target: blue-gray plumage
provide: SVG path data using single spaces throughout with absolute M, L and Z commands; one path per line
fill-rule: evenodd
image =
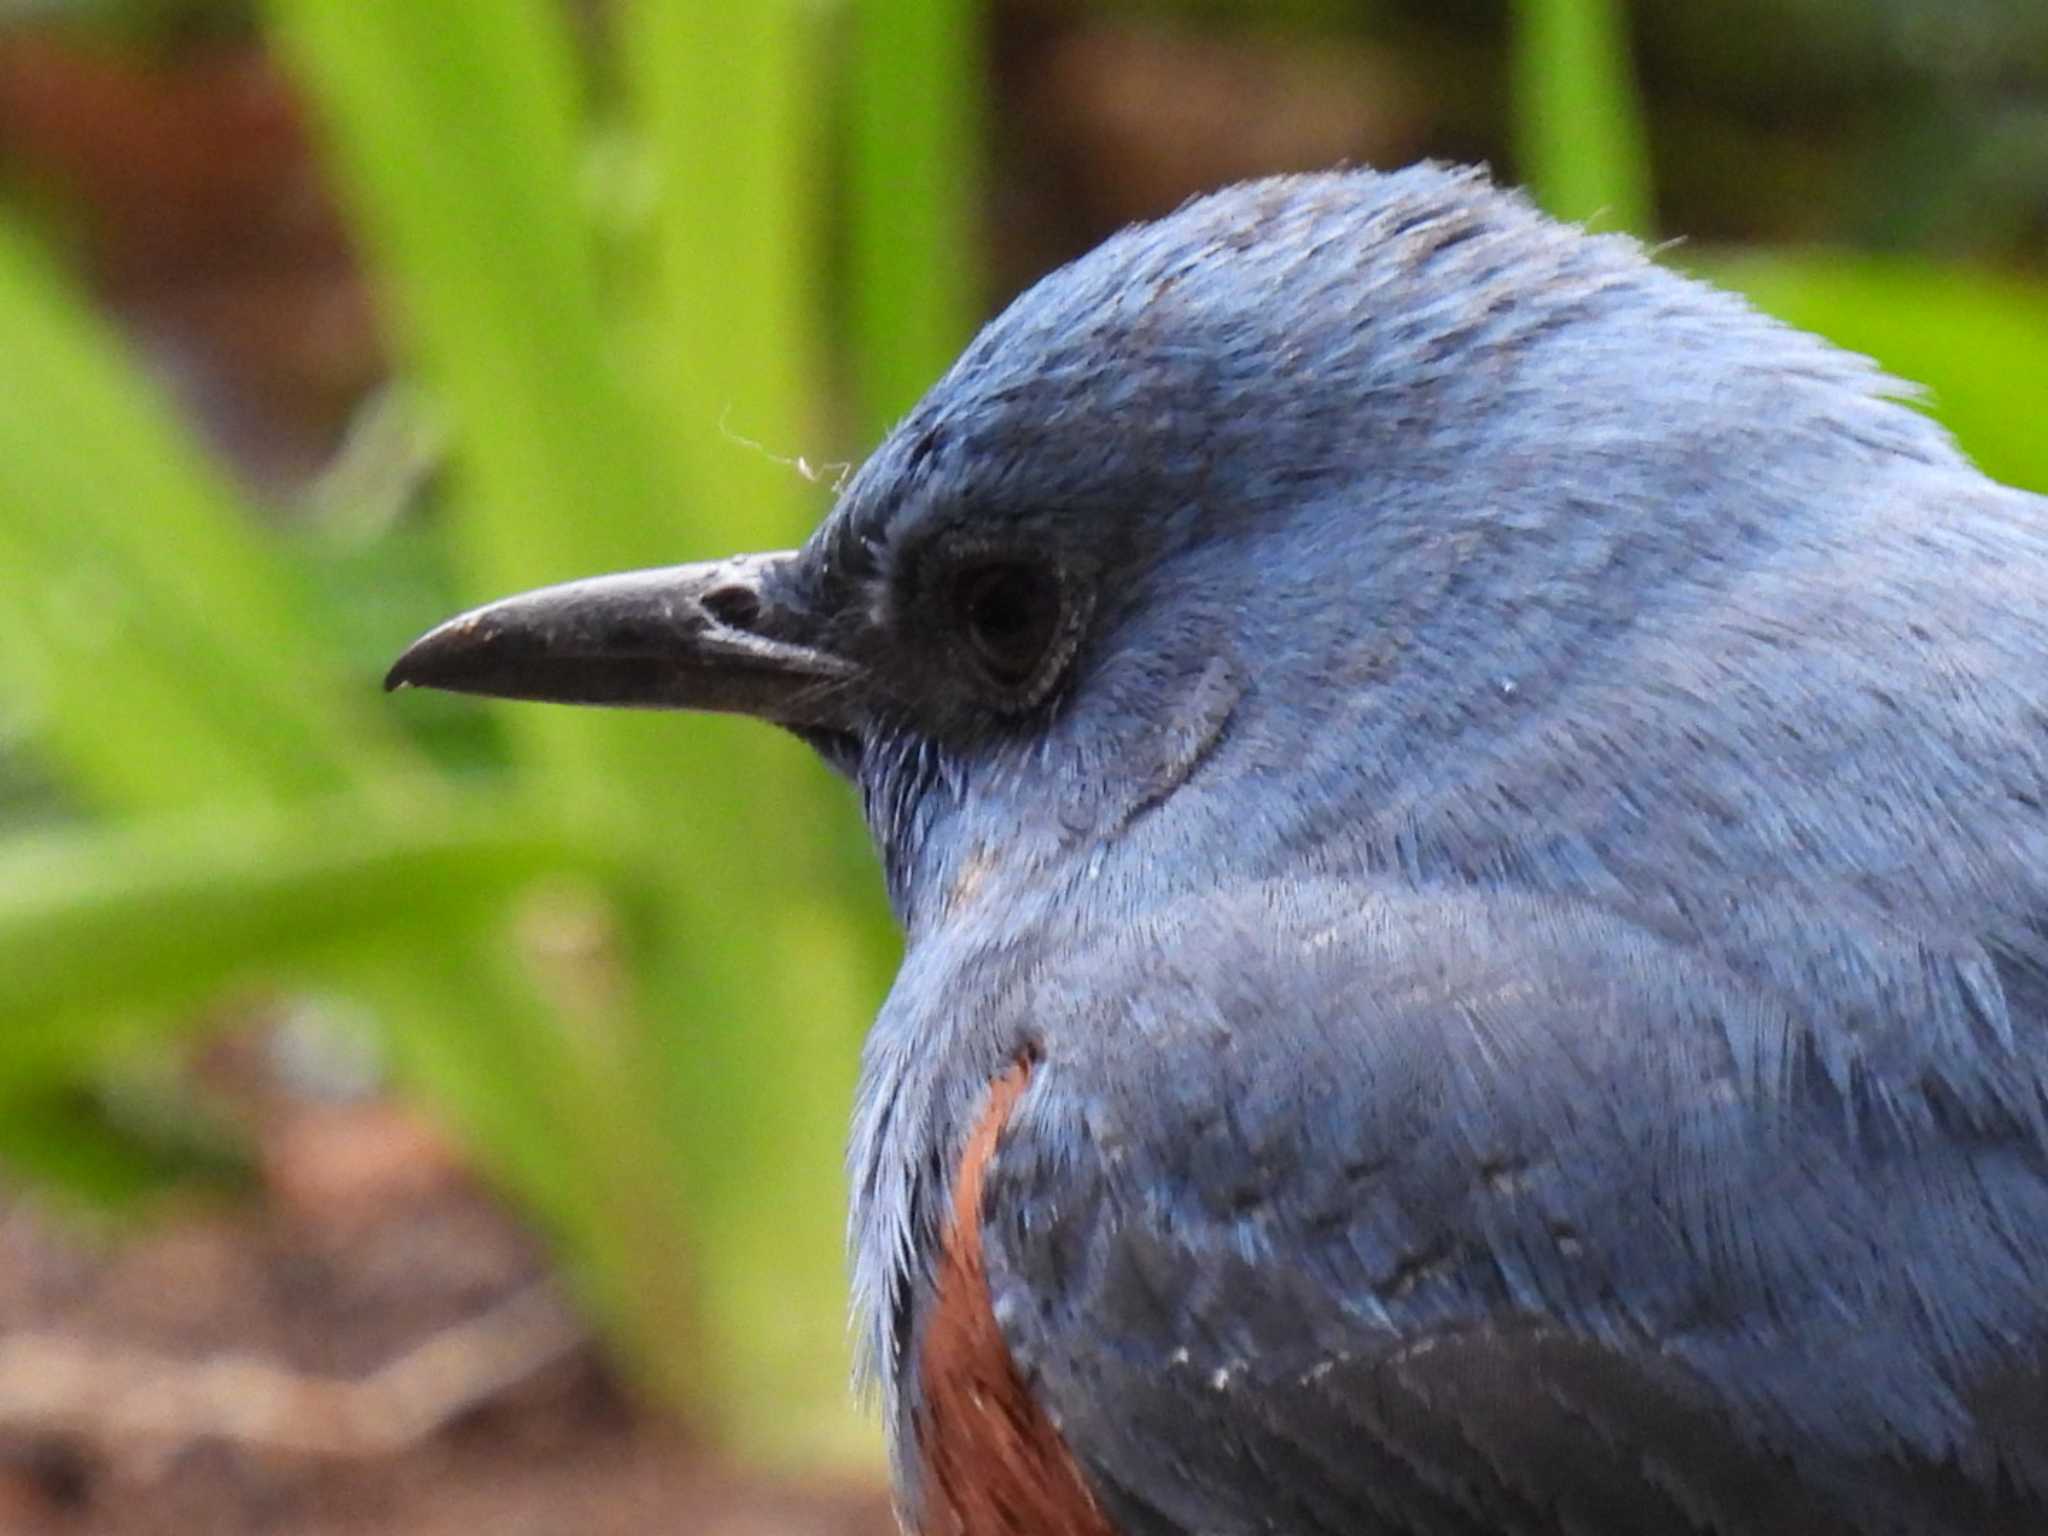
M 1255 182 L 1125 232 L 1017 300 L 884 443 L 800 552 L 554 588 L 455 620 L 408 652 L 393 680 L 526 697 L 743 709 L 798 729 L 859 783 L 909 949 L 867 1047 L 853 1141 L 855 1275 L 909 1519 L 930 1533 L 1053 1530 L 948 1449 L 1005 1444 L 976 1391 L 941 1403 L 940 1315 L 966 1293 L 988 1310 L 1021 1391 L 1076 1469 L 1093 1526 L 1128 1536 L 2048 1531 L 2048 501 L 1987 482 L 1868 365 L 1650 263 L 1632 242 L 1557 225 L 1472 174 L 1420 167 Z

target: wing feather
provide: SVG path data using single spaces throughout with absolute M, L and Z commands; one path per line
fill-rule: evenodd
M 1811 933 L 1812 914 L 1782 914 L 1844 969 L 1896 968 L 1866 983 L 1904 994 L 1938 976 L 1975 991 L 1861 1019 L 1853 1033 L 1777 986 L 1601 909 L 1501 894 L 1391 896 L 1305 883 L 1249 888 L 1166 912 L 1061 967 L 1065 976 L 1139 978 L 1067 990 L 1089 1017 L 1063 1020 L 995 1156 L 983 1208 L 992 1294 L 1010 1348 L 1125 1532 L 1613 1536 L 1639 1532 L 2015 1532 L 2048 1526 L 2048 1160 L 2026 1105 L 2048 1103 L 2048 1041 L 2038 1020 L 1958 1032 L 1942 1009 L 2001 1007 L 1982 958 Z

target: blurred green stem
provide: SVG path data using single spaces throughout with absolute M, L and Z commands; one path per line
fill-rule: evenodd
M 823 815 L 822 770 L 793 742 L 745 722 L 696 721 L 673 733 L 671 771 L 689 795 L 669 813 L 690 823 L 689 855 L 670 866 L 679 904 L 694 913 L 690 950 L 654 957 L 649 1027 L 663 1040 L 671 1118 L 699 1250 L 695 1265 L 721 1419 L 740 1444 L 788 1459 L 873 1455 L 873 1430 L 850 1406 L 844 1310 L 842 1144 L 857 1039 L 882 984 L 882 949 L 849 924 L 830 851 L 852 817 Z M 698 556 L 799 543 L 829 495 L 798 470 L 819 440 L 822 206 L 813 111 L 822 88 L 820 11 L 796 0 L 719 7 L 638 0 L 621 17 L 622 64 L 657 186 L 638 347 L 692 494 L 672 520 L 676 547 Z
M 1625 16 L 1620 0 L 1517 0 L 1513 65 L 1515 140 L 1521 175 L 1547 210 L 1560 217 L 1646 236 L 1654 232 L 1654 204 L 1644 116 L 1628 48 Z
M 976 82 L 983 78 L 981 7 L 970 0 L 862 0 L 851 9 L 854 39 L 851 99 L 851 299 L 865 440 L 877 439 L 929 388 L 967 339 L 981 307 L 975 216 L 982 127 Z

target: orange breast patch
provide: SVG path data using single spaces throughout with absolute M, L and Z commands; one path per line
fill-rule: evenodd
M 1022 1058 L 992 1084 L 953 1180 L 951 1210 L 919 1361 L 923 1394 L 919 1430 L 926 1496 L 921 1536 L 1114 1536 L 1050 1420 L 1028 1394 L 1001 1336 L 990 1302 L 982 1247 L 981 1210 L 986 1167 L 1010 1114 L 1029 1083 L 1032 1063 Z

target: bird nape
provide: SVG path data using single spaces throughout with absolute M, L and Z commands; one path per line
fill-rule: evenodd
M 1491 1536 L 2048 1532 L 2048 501 L 1989 482 L 1873 367 L 1653 264 L 1633 242 L 1557 224 L 1475 174 L 1422 165 L 1247 183 L 1120 234 L 1017 299 L 883 443 L 801 550 L 573 583 L 476 610 L 420 639 L 389 681 L 519 698 L 743 711 L 799 732 L 858 784 L 908 949 L 864 1052 L 852 1143 L 856 1296 L 885 1400 L 905 1521 L 927 1536 Z

